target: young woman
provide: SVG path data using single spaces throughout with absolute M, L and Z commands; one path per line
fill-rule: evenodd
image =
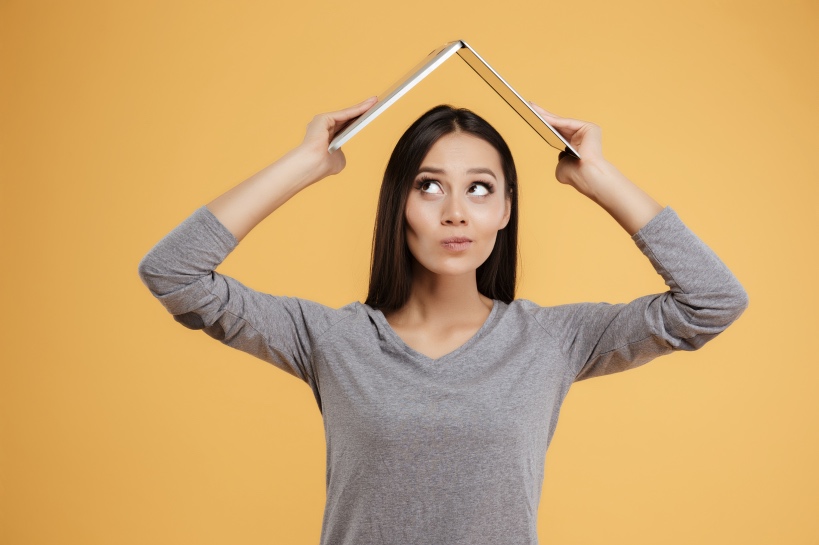
M 178 322 L 269 362 L 309 384 L 323 417 L 327 444 L 327 494 L 321 544 L 537 544 L 537 517 L 546 454 L 564 397 L 574 381 L 630 369 L 674 350 L 696 350 L 731 324 L 748 305 L 745 290 L 718 257 L 684 225 L 671 208 L 661 206 L 603 159 L 599 126 L 558 116 L 532 105 L 579 150 L 582 160 L 561 153 L 555 176 L 599 204 L 619 222 L 670 288 L 668 292 L 641 297 L 627 304 L 585 303 L 548 307 L 514 297 L 517 250 L 517 177 L 511 153 L 502 138 L 487 122 L 470 111 L 441 105 L 424 114 L 404 133 L 392 153 L 383 180 L 377 214 L 368 300 L 333 309 L 304 299 L 259 293 L 214 270 L 252 228 L 302 189 L 345 168 L 343 152 L 327 153 L 328 144 L 340 126 L 375 104 L 373 98 L 347 109 L 314 117 L 302 144 L 263 170 L 196 211 L 154 246 L 138 265 L 142 280 Z

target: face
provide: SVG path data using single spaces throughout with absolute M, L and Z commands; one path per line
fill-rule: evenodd
M 406 206 L 406 238 L 410 251 L 418 265 L 435 274 L 446 275 L 472 274 L 488 258 L 494 246 L 498 231 L 506 226 L 510 218 L 511 201 L 506 195 L 500 155 L 492 145 L 482 139 L 463 132 L 454 132 L 441 137 L 430 149 L 417 172 Z

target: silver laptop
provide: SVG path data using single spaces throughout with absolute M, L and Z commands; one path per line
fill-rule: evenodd
M 335 136 L 329 147 L 330 152 L 336 150 L 419 82 L 456 53 L 487 83 L 550 145 L 558 150 L 565 151 L 579 158 L 578 152 L 521 97 L 475 50 L 462 40 L 457 40 L 443 45 L 432 52 L 395 84 L 379 96 L 376 104 L 363 114 L 348 123 L 346 127 Z

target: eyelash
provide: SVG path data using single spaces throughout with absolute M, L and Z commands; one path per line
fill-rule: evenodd
M 424 184 L 428 182 L 432 182 L 439 183 L 436 179 L 423 176 L 417 180 L 415 187 L 416 189 L 421 190 Z M 486 188 L 488 194 L 494 193 L 494 187 L 493 183 L 480 181 L 478 182 L 474 182 L 473 185 L 480 185 Z

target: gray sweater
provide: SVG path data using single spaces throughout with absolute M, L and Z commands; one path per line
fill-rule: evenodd
M 139 276 L 176 321 L 263 360 L 308 383 L 323 417 L 326 441 L 326 499 L 321 536 L 321 545 L 484 545 L 536 545 L 538 511 L 547 448 L 554 433 L 561 405 L 573 381 L 628 370 L 675 350 L 695 350 L 722 332 L 748 305 L 747 293 L 720 259 L 684 225 L 673 210 L 667 206 L 632 238 L 670 288 L 668 292 L 641 297 L 627 304 L 584 303 L 545 307 L 521 298 L 509 304 L 496 300 L 484 325 L 466 344 L 435 360 L 408 347 L 392 329 L 381 312 L 356 301 L 336 310 L 305 299 L 260 293 L 214 270 L 239 243 L 204 205 L 157 243 L 140 262 Z

